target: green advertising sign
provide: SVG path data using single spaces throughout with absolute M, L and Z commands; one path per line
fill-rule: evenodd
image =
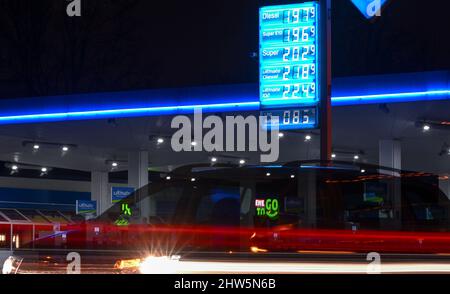
M 266 217 L 270 219 L 270 220 L 274 220 L 278 219 L 280 211 L 280 208 L 278 199 L 270 198 L 266 199 L 256 199 L 255 204 L 257 216 L 262 217 Z
M 123 203 L 125 204 L 121 204 L 121 213 L 119 217 L 115 222 L 115 225 L 120 226 L 128 226 L 130 222 L 129 223 L 129 219 L 133 214 L 133 212 L 129 204 Z

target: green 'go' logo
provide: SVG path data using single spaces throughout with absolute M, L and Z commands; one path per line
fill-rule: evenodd
M 275 219 L 278 217 L 279 213 L 279 203 L 277 199 L 267 199 L 266 204 L 266 213 L 267 217 L 271 219 Z
M 278 218 L 279 214 L 279 201 L 276 199 L 267 199 L 265 200 L 258 200 L 256 201 L 257 209 L 257 215 L 260 216 L 265 216 L 272 220 L 274 220 Z

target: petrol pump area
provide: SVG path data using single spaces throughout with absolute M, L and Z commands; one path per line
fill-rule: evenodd
M 448 254 L 447 242 L 450 225 L 450 63 L 444 51 L 450 49 L 447 30 L 439 30 L 431 37 L 420 35 L 416 29 L 431 30 L 441 22 L 427 18 L 417 22 L 419 4 L 406 5 L 400 1 L 348 1 L 343 5 L 329 1 L 248 1 L 233 21 L 220 12 L 217 19 L 192 20 L 186 28 L 186 34 L 203 33 L 209 38 L 197 44 L 184 35 L 179 42 L 169 42 L 166 35 L 188 19 L 184 16 L 167 28 L 146 28 L 157 36 L 154 47 L 143 43 L 142 47 L 161 59 L 152 77 L 163 85 L 131 87 L 118 91 L 96 90 L 97 81 L 82 78 L 77 82 L 87 84 L 85 92 L 47 91 L 49 95 L 23 95 L 23 85 L 5 79 L 16 63 L 8 61 L 12 47 L 5 50 L 0 78 L 0 191 L 0 263 L 21 251 L 44 256 L 42 241 L 55 252 L 72 251 L 70 234 L 82 225 L 90 229 L 85 234 L 86 242 L 96 242 L 94 252 L 108 251 L 109 242 L 101 236 L 117 228 L 157 229 L 181 218 L 183 207 L 190 208 L 188 229 L 209 234 L 209 227 L 236 226 L 242 229 L 304 230 L 313 235 L 298 248 L 289 243 L 297 254 L 328 252 L 351 255 L 378 251 L 363 239 L 398 240 L 406 254 Z M 259 241 L 244 250 L 258 255 L 287 249 L 278 239 L 276 231 L 272 241 Z M 91 15 L 69 16 L 67 35 L 84 26 Z M 225 250 L 228 238 L 207 240 L 214 251 Z M 380 248 L 380 253 L 401 254 L 400 249 L 387 241 Z M 227 71 L 220 77 L 213 72 L 229 67 L 242 70 L 236 79 Z M 214 58 L 207 57 L 208 43 L 218 43 L 211 48 L 226 47 Z M 207 4 L 204 8 L 187 10 L 195 17 L 213 13 Z M 329 241 L 339 234 L 356 234 L 355 241 Z M 204 27 L 210 23 L 213 30 L 238 36 L 220 38 Z M 199 64 L 200 78 L 190 85 L 189 74 L 196 76 L 194 64 Z M 132 72 L 136 64 L 104 70 Z M 279 272 L 297 273 L 292 264 L 279 268 Z M 174 73 L 170 84 L 165 80 L 175 68 L 186 70 L 184 74 Z M 416 36 L 423 45 L 405 50 Z M 240 5 L 223 4 L 225 11 L 240 10 Z M 172 54 L 175 43 L 181 48 L 171 60 L 163 53 Z M 434 242 L 415 243 L 422 233 Z M 436 272 L 450 272 L 450 265 L 443 264 Z M 139 3 L 144 7 L 158 10 L 158 4 Z M 314 238 L 321 238 L 320 230 L 329 235 L 316 244 Z M 71 67 L 65 64 L 60 68 L 63 77 Z M 46 73 L 44 68 L 36 77 L 45 81 Z M 231 64 L 235 58 L 244 61 L 241 66 Z M 142 17 L 137 8 L 130 16 Z M 196 55 L 191 46 L 205 52 Z M 177 190 L 187 188 L 179 199 Z M 97 29 L 108 36 L 107 27 Z M 434 6 L 449 6 L 439 1 Z M 233 169 L 229 175 L 221 169 Z M 250 44 L 239 45 L 246 38 Z M 169 190 L 158 190 L 161 184 Z M 146 54 L 139 57 L 144 64 Z M 117 244 L 133 244 L 114 240 Z M 231 272 L 240 272 L 238 265 Z M 226 250 L 230 255 L 237 250 Z M 208 181 L 207 188 L 200 187 Z

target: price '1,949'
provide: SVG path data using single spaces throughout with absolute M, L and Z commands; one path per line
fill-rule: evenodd
M 316 17 L 316 11 L 314 7 L 309 7 L 311 8 L 300 8 L 285 10 L 283 14 L 283 22 L 286 24 L 294 24 L 307 22 L 314 21 Z

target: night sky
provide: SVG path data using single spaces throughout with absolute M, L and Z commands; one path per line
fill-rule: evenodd
M 216 0 L 202 1 L 168 0 L 82 0 L 82 17 L 69 18 L 65 12 L 67 0 L 0 0 L 0 98 L 54 95 L 78 93 L 116 91 L 197 85 L 258 82 L 258 59 L 251 57 L 253 52 L 258 52 L 258 7 L 265 5 L 294 3 L 299 1 Z M 450 69 L 450 0 L 392 0 L 380 17 L 374 22 L 367 21 L 349 0 L 333 0 L 333 77 L 420 71 L 445 70 Z

